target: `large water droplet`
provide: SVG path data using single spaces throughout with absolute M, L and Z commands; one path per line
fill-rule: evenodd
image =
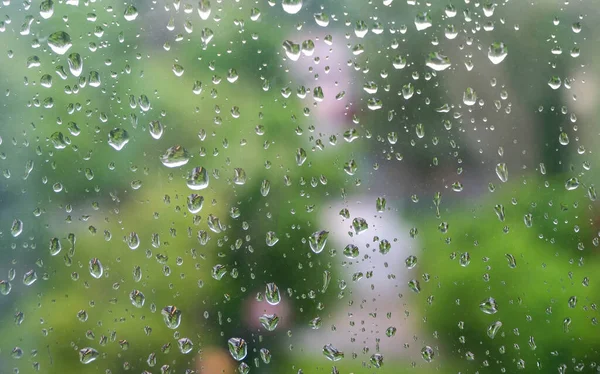
M 24 226 L 22 221 L 18 219 L 14 219 L 10 230 L 11 234 L 13 237 L 17 237 L 21 234 L 23 230 L 23 226 Z
M 493 64 L 498 64 L 502 62 L 505 58 L 506 57 L 508 52 L 508 48 L 506 46 L 503 42 L 496 42 L 492 44 L 491 44 L 488 51 L 488 57 Z
M 265 294 L 265 298 L 268 304 L 273 305 L 277 305 L 281 302 L 281 297 L 279 289 L 275 283 L 267 283 L 266 285 Z
M 40 3 L 40 7 L 39 12 L 41 17 L 45 19 L 47 19 L 51 18 L 54 12 L 54 1 L 52 0 L 44 0 Z
M 125 20 L 130 21 L 131 21 L 135 20 L 138 16 L 138 12 L 136 8 L 132 5 L 131 4 L 127 6 L 124 12 L 124 16 Z
M 493 314 L 497 313 L 498 309 L 498 307 L 495 299 L 491 297 L 489 297 L 481 302 L 479 306 L 481 311 L 487 314 Z
M 285 12 L 289 14 L 295 14 L 299 12 L 302 8 L 302 0 L 282 0 L 282 7 Z
M 160 158 L 161 161 L 164 166 L 171 168 L 179 167 L 187 164 L 190 158 L 190 154 L 186 149 L 179 145 L 170 147 L 166 150 Z
M 498 321 L 497 321 L 493 323 L 487 328 L 487 334 L 491 339 L 495 339 L 494 338 L 502 326 L 503 325 L 502 322 Z
M 123 129 L 119 128 L 115 128 L 109 132 L 108 137 L 108 144 L 116 150 L 119 151 L 129 142 L 129 136 L 127 131 Z
M 181 321 L 181 311 L 177 307 L 173 306 L 166 306 L 161 312 L 164 321 L 168 328 L 172 329 L 176 329 L 180 325 Z
M 578 178 L 574 177 L 567 179 L 565 183 L 565 188 L 570 191 L 578 188 L 580 184 Z
M 274 331 L 276 328 L 279 322 L 279 317 L 275 314 L 264 314 L 258 318 L 261 324 L 266 330 L 270 331 Z
M 203 207 L 204 197 L 196 194 L 190 194 L 187 198 L 187 206 L 190 213 L 195 214 L 201 211 L 202 207 Z
M 51 256 L 55 256 L 59 254 L 61 252 L 62 248 L 62 246 L 60 240 L 57 238 L 55 237 L 51 239 L 49 245 L 49 251 L 51 255 Z
M 317 254 L 321 252 L 324 248 L 328 239 L 329 231 L 321 230 L 323 231 L 318 231 L 313 233 L 309 238 L 309 244 L 312 251 Z
M 55 54 L 64 55 L 72 46 L 71 38 L 69 34 L 63 31 L 58 31 L 53 33 L 49 36 L 47 41 L 48 45 Z
M 344 352 L 341 351 L 336 348 L 331 344 L 326 344 L 328 345 L 323 346 L 323 355 L 328 359 L 335 362 L 340 360 L 345 357 L 344 356 Z
M 80 54 L 78 53 L 70 53 L 67 59 L 70 71 L 73 76 L 78 77 L 81 75 L 83 68 L 83 60 Z
M 148 128 L 151 136 L 155 139 L 157 140 L 161 138 L 164 130 L 163 126 L 161 122 L 157 120 L 158 121 L 151 121 Z
M 80 350 L 79 351 L 79 356 L 80 362 L 84 364 L 88 364 L 96 360 L 99 356 L 100 355 L 98 351 L 92 348 L 88 347 Z
M 98 259 L 99 258 L 94 258 L 89 261 L 89 271 L 92 277 L 96 278 L 96 279 L 100 278 L 103 274 L 103 267 L 101 263 Z
M 188 338 L 182 338 L 178 339 L 178 346 L 181 353 L 186 354 L 190 353 L 192 351 L 193 347 L 193 342 Z
M 498 163 L 495 170 L 498 177 L 502 182 L 507 182 L 508 178 L 508 171 L 507 167 L 505 163 Z
M 437 52 L 433 52 L 428 55 L 426 62 L 426 66 L 436 71 L 442 71 L 446 69 L 451 66 L 450 60 L 448 57 L 441 54 Z
M 426 29 L 432 26 L 432 21 L 429 12 L 419 12 L 416 16 L 414 21 L 417 31 L 421 31 Z
M 228 341 L 228 345 L 229 351 L 232 357 L 237 361 L 242 361 L 246 357 L 247 353 L 247 344 L 244 339 L 240 338 L 230 338 Z
M 423 359 L 427 362 L 429 362 L 433 361 L 435 354 L 433 348 L 429 346 L 424 346 L 421 351 L 421 355 Z
M 141 291 L 137 290 L 132 290 L 129 296 L 131 302 L 133 306 L 134 306 L 138 308 L 144 307 L 143 306 L 145 302 L 145 296 Z
M 207 188 L 209 185 L 209 178 L 208 173 L 206 169 L 202 167 L 195 167 L 189 172 L 186 184 L 190 189 L 195 190 L 201 190 Z

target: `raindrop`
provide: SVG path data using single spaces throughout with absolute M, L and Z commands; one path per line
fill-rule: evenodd
M 230 338 L 228 341 L 228 345 L 229 351 L 232 357 L 237 361 L 242 361 L 246 357 L 247 353 L 247 344 L 245 340 L 241 338 Z
M 140 244 L 140 240 L 138 234 L 134 232 L 132 232 L 125 237 L 125 241 L 130 249 L 134 250 L 138 248 Z
M 204 201 L 204 197 L 196 194 L 190 194 L 187 198 L 187 207 L 190 213 L 195 214 L 196 214 L 201 211 Z
M 368 229 L 368 225 L 367 221 L 363 218 L 359 217 L 353 218 L 352 225 L 355 234 L 360 234 Z
M 407 269 L 413 269 L 417 264 L 417 257 L 413 255 L 409 256 L 405 259 L 405 264 Z
M 379 353 L 374 353 L 376 354 L 371 355 L 370 359 L 370 363 L 376 368 L 381 368 L 383 365 L 383 361 L 384 357 L 383 355 Z
M 130 21 L 132 21 L 136 19 L 138 15 L 138 13 L 137 9 L 131 4 L 127 6 L 124 12 L 124 16 L 125 20 Z
M 209 184 L 209 178 L 208 173 L 206 169 L 202 167 L 195 167 L 189 172 L 186 183 L 188 187 L 193 190 L 199 190 L 206 189 Z
M 241 168 L 235 168 L 234 171 L 234 176 L 233 180 L 234 184 L 239 185 L 243 185 L 245 184 L 247 179 L 246 172 Z
M 302 8 L 302 0 L 282 0 L 282 6 L 284 11 L 289 14 L 295 14 L 299 12 Z
M 89 271 L 92 277 L 99 279 L 103 274 L 103 267 L 101 263 L 97 258 L 94 258 L 89 261 Z
M 494 338 L 502 326 L 503 325 L 502 322 L 498 321 L 497 321 L 493 323 L 487 328 L 487 334 L 491 339 L 495 339 Z
M 100 355 L 98 351 L 92 348 L 88 347 L 80 350 L 79 351 L 79 356 L 80 362 L 84 364 L 88 364 L 96 360 L 99 356 Z
M 129 295 L 130 300 L 133 306 L 137 307 L 138 308 L 142 308 L 145 302 L 145 296 L 141 291 L 137 290 L 133 290 Z
M 182 166 L 188 163 L 189 159 L 190 159 L 190 155 L 186 149 L 179 145 L 177 145 L 169 148 L 164 152 L 160 159 L 163 165 L 170 168 L 174 168 Z
M 567 179 L 565 183 L 565 188 L 570 191 L 578 188 L 580 183 L 578 179 L 579 178 L 573 177 L 568 179 Z
M 277 237 L 275 232 L 271 231 L 270 231 L 266 233 L 266 242 L 267 246 L 271 247 L 275 245 L 279 240 L 279 238 Z
M 55 237 L 50 240 L 49 247 L 49 251 L 52 256 L 56 256 L 57 255 L 61 252 L 62 246 L 58 238 Z
M 266 285 L 265 294 L 265 298 L 268 304 L 273 305 L 277 305 L 281 302 L 281 297 L 279 289 L 275 283 L 267 283 Z
M 422 348 L 421 353 L 422 358 L 427 362 L 429 362 L 433 361 L 435 354 L 433 348 L 430 347 L 430 346 L 426 346 Z
M 151 121 L 148 128 L 151 136 L 156 140 L 160 139 L 163 133 L 164 129 L 162 123 L 159 121 Z
M 414 23 L 418 32 L 426 29 L 432 26 L 432 21 L 429 12 L 419 12 L 416 16 L 414 20 Z
M 507 182 L 508 178 L 508 171 L 507 167 L 505 163 L 498 163 L 495 170 L 498 177 L 502 182 Z
M 71 39 L 70 35 L 63 31 L 58 31 L 53 33 L 49 36 L 47 41 L 48 45 L 55 54 L 63 55 L 72 47 Z
M 80 54 L 78 53 L 70 53 L 67 59 L 69 68 L 70 71 L 73 76 L 78 77 L 81 75 L 83 68 L 83 60 Z
M 5 280 L 0 280 L 0 294 L 4 295 L 4 296 L 8 295 L 11 291 L 12 287 L 11 283 Z
M 297 61 L 300 57 L 301 53 L 301 48 L 300 44 L 297 44 L 289 40 L 287 40 L 283 42 L 283 47 L 288 58 L 293 61 Z
M 326 344 L 328 345 L 323 346 L 323 355 L 328 359 L 331 361 L 335 362 L 340 360 L 344 357 L 344 353 L 341 351 L 337 349 L 331 344 Z
M 120 151 L 129 141 L 129 136 L 126 130 L 119 128 L 115 128 L 109 132 L 108 137 L 108 144 L 114 148 L 115 150 Z
M 352 244 L 349 244 L 344 248 L 343 253 L 347 258 L 353 259 L 359 256 L 359 248 L 356 246 Z
M 323 231 L 318 231 L 313 233 L 308 239 L 311 250 L 315 253 L 320 253 L 324 248 L 328 239 L 329 231 L 321 230 Z
M 480 310 L 486 314 L 493 314 L 497 313 L 498 309 L 498 307 L 495 299 L 491 297 L 489 297 L 481 302 L 479 306 Z
M 436 71 L 442 71 L 446 69 L 451 66 L 450 60 L 448 57 L 441 54 L 437 52 L 433 52 L 428 55 L 426 62 L 426 66 Z
M 279 322 L 279 317 L 275 314 L 263 314 L 263 315 L 259 317 L 259 320 L 262 325 L 266 330 L 270 331 L 274 331 L 276 328 Z
M 186 354 L 190 353 L 192 351 L 193 347 L 193 342 L 188 338 L 182 338 L 178 339 L 178 346 L 181 353 Z
M 173 329 L 178 328 L 181 322 L 181 311 L 177 307 L 173 306 L 167 306 L 162 309 L 161 313 L 164 321 L 168 328 Z
M 202 20 L 207 20 L 209 17 L 211 13 L 211 5 L 210 0 L 200 0 L 198 10 L 199 15 Z
M 502 62 L 505 58 L 507 56 L 508 50 L 508 49 L 504 43 L 500 42 L 496 42 L 492 44 L 491 44 L 488 50 L 488 57 L 490 61 L 494 64 L 498 64 Z
M 477 95 L 475 91 L 471 88 L 469 88 L 471 87 L 467 88 L 463 95 L 463 101 L 465 105 L 471 106 L 475 104 L 477 100 Z
M 43 0 L 40 4 L 40 8 L 39 12 L 41 17 L 45 19 L 47 19 L 51 18 L 54 12 L 54 1 L 52 0 Z
M 17 237 L 21 234 L 23 230 L 23 226 L 24 226 L 22 221 L 18 219 L 14 219 L 10 230 L 11 234 L 13 237 Z

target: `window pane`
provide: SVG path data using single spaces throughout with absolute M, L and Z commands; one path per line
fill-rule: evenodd
M 0 319 L 0 373 L 31 373 L 431 373 L 594 372 L 598 369 L 599 224 L 595 185 L 598 105 L 600 10 L 595 1 L 491 1 L 419 2 L 414 0 L 334 1 L 282 0 L 119 1 L 109 0 L 2 0 L 0 7 L 0 80 L 3 90 L 0 135 Z

